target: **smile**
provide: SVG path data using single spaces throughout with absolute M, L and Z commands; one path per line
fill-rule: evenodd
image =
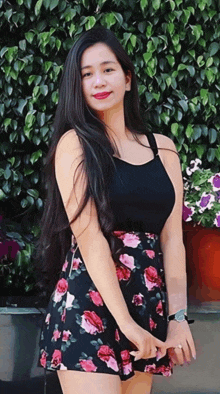
M 104 93 L 99 93 L 93 96 L 96 98 L 97 100 L 98 98 L 98 100 L 107 98 L 111 93 L 112 92 L 102 92 Z

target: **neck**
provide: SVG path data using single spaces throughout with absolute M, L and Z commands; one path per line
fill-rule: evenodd
M 116 139 L 119 143 L 121 141 L 128 140 L 129 138 L 129 132 L 126 128 L 125 123 L 124 110 L 123 103 L 120 107 L 114 108 L 114 107 L 106 111 L 99 112 L 100 119 L 105 122 L 105 123 L 109 137 L 112 138 Z

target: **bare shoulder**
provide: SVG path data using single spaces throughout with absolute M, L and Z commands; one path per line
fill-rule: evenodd
M 79 139 L 75 130 L 74 129 L 70 129 L 72 130 L 69 130 L 62 135 L 58 142 L 56 150 L 59 154 L 60 153 L 64 151 L 68 153 L 70 151 L 76 150 L 77 149 L 81 149 L 81 145 Z
M 166 148 L 164 149 L 158 149 L 158 152 L 163 162 L 164 165 L 167 160 L 170 160 L 178 158 L 178 153 L 175 144 L 172 139 L 165 135 L 157 133 L 153 133 L 154 136 L 156 140 L 157 146 L 159 148 Z

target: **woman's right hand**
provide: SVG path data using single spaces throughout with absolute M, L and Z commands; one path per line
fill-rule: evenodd
M 134 344 L 138 350 L 131 351 L 130 354 L 135 356 L 135 360 L 153 358 L 159 356 L 159 359 L 165 356 L 167 349 L 165 343 L 155 337 L 150 333 L 139 325 L 134 321 L 131 322 L 119 328 L 125 336 L 126 336 L 128 340 Z

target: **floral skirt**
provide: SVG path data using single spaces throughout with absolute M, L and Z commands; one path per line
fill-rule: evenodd
M 130 351 L 137 349 L 120 330 L 114 318 L 108 309 L 87 270 L 74 236 L 72 236 L 71 247 L 67 253 L 60 276 L 50 300 L 41 332 L 39 364 L 47 370 L 72 370 L 119 375 L 122 382 L 134 376 L 134 370 L 169 376 L 173 373 L 173 365 L 168 353 L 158 361 L 154 358 L 134 360 L 134 356 L 130 355 Z M 116 239 L 119 245 L 117 255 L 123 266 L 115 262 L 117 278 L 131 317 L 143 328 L 162 341 L 166 341 L 167 329 L 166 291 L 164 278 L 163 257 L 160 247 L 160 235 L 144 232 L 128 231 L 113 231 L 112 234 Z

